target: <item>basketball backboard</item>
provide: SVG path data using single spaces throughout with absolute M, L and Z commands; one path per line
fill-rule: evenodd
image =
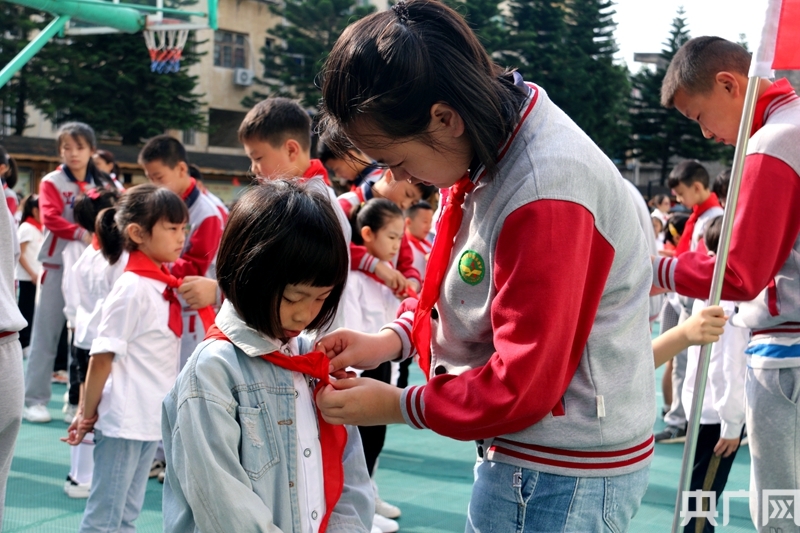
M 137 10 L 142 16 L 142 30 L 157 30 L 161 29 L 180 30 L 216 29 L 217 13 L 217 0 L 76 0 L 89 4 L 106 3 L 116 7 Z M 110 25 L 105 25 L 89 22 L 73 16 L 66 25 L 64 32 L 68 35 L 90 35 L 116 33 L 123 31 Z

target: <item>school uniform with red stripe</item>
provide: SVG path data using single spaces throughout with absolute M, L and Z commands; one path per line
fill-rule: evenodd
M 472 170 L 470 186 L 451 190 L 428 264 L 426 282 L 415 313 L 409 310 L 388 326 L 401 337 L 404 358 L 414 354 L 411 338 L 421 339 L 425 324 L 429 324 L 429 359 L 420 351 L 420 366 L 429 368 L 428 383 L 405 388 L 400 404 L 406 422 L 414 428 L 427 428 L 457 440 L 477 440 L 479 454 L 486 459 L 559 475 L 594 477 L 626 474 L 646 467 L 653 455 L 654 372 L 648 321 L 650 258 L 632 202 L 622 200 L 629 194 L 615 166 L 539 87 L 517 79 L 530 95 L 520 110 L 520 124 L 499 152 L 499 175 L 490 179 L 481 168 Z M 458 221 L 449 215 L 463 197 L 463 218 Z M 432 290 L 437 302 L 428 315 L 424 305 Z M 439 246 L 448 246 L 452 236 L 452 247 L 440 265 Z
M 800 98 L 785 78 L 774 83 L 758 98 L 751 136 L 749 140 L 721 299 L 741 302 L 735 320 L 736 326 L 751 328 L 754 336 L 748 350 L 750 367 L 783 368 L 800 366 L 800 241 L 800 104 Z M 687 252 L 676 258 L 657 258 L 653 263 L 653 285 L 695 298 L 708 299 L 715 259 L 702 253 Z

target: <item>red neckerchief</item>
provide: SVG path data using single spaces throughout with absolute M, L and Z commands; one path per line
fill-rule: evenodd
M 327 170 L 319 159 L 311 159 L 309 166 L 303 174 L 302 178 L 306 179 L 310 179 L 316 177 L 321 177 L 327 186 L 331 186 L 331 183 L 328 174 Z
M 195 178 L 190 178 L 190 184 L 188 188 L 186 189 L 181 197 L 184 202 L 187 200 L 196 187 L 196 182 Z
M 353 191 L 356 195 L 359 201 L 359 204 L 363 204 L 366 202 L 364 193 L 361 187 L 360 186 L 353 189 Z
M 786 78 L 782 78 L 771 85 L 757 100 L 751 132 L 751 136 L 757 132 L 764 124 L 767 120 L 769 115 L 767 112 L 771 104 L 780 98 L 785 98 L 787 102 L 798 99 L 798 96 Z M 770 114 L 774 110 L 769 110 Z
M 331 424 L 325 421 L 315 403 L 315 408 L 319 426 L 323 468 L 324 488 L 326 511 L 319 528 L 320 533 L 325 533 L 331 514 L 343 491 L 344 481 L 343 456 L 347 440 L 347 431 L 344 426 Z M 288 356 L 278 351 L 259 356 L 263 359 L 281 368 L 308 375 L 318 380 L 314 393 L 314 398 L 319 391 L 330 383 L 329 369 L 330 359 L 322 351 L 315 351 L 304 355 Z M 207 329 L 206 339 L 213 339 L 231 342 L 229 338 L 214 324 Z
M 474 182 L 470 180 L 469 172 L 451 187 L 446 196 L 444 207 L 438 223 L 437 235 L 430 254 L 425 273 L 425 280 L 415 312 L 411 338 L 419 355 L 419 364 L 426 378 L 430 379 L 432 327 L 431 322 L 431 311 L 439 299 L 441 286 L 449 264 L 455 237 L 460 227 L 463 216 L 462 206 L 466 196 L 476 185 L 485 174 L 485 170 L 476 177 Z M 532 86 L 527 86 L 534 91 L 529 101 L 521 112 L 520 119 L 512 133 L 498 149 L 498 162 L 504 157 L 521 127 L 533 109 L 538 99 L 538 91 Z
M 427 240 L 417 238 L 409 232 L 407 230 L 406 235 L 411 245 L 426 256 L 430 253 L 432 246 Z
M 691 214 L 687 221 L 681 238 L 676 248 L 675 257 L 677 257 L 683 253 L 689 251 L 691 245 L 692 237 L 695 225 L 700 216 L 710 209 L 716 207 L 722 207 L 715 193 L 711 193 L 707 200 L 701 204 L 693 206 Z
M 42 230 L 42 226 L 41 222 L 36 220 L 34 217 L 30 216 L 29 217 L 25 217 L 27 218 L 21 222 L 24 223 L 26 222 L 35 227 L 41 232 Z
M 411 286 L 407 286 L 405 292 L 405 294 L 401 297 L 408 298 L 419 298 L 417 293 Z M 382 279 L 372 272 L 360 271 L 361 272 L 370 278 L 385 286 L 386 286 L 385 282 Z
M 67 165 L 62 164 L 57 167 L 57 170 L 60 170 L 65 173 L 70 180 L 78 185 L 80 193 L 84 193 L 89 183 L 87 182 L 92 178 L 87 169 L 86 175 L 83 181 L 77 179 Z M 95 181 L 92 179 L 92 183 Z
M 132 272 L 143 277 L 163 282 L 167 285 L 163 293 L 164 299 L 169 302 L 169 327 L 178 338 L 182 336 L 183 322 L 181 314 L 182 307 L 174 290 L 179 287 L 183 280 L 173 276 L 163 264 L 158 268 L 152 260 L 141 251 L 137 250 L 130 253 L 125 270 Z M 207 307 L 197 311 L 206 330 L 213 326 L 215 315 L 213 308 Z
M 101 246 L 98 238 L 96 233 L 92 233 L 92 240 L 91 245 L 95 251 L 100 250 Z

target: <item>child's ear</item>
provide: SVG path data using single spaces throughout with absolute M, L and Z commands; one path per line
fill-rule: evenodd
M 716 74 L 715 81 L 720 84 L 729 96 L 738 97 L 741 95 L 742 89 L 736 76 L 729 72 L 725 71 L 721 71 Z
M 363 227 L 360 232 L 362 237 L 362 238 L 365 243 L 370 243 L 374 240 L 375 236 L 374 231 L 373 233 L 372 229 L 367 226 Z
M 179 161 L 178 164 L 178 169 L 181 175 L 181 177 L 190 177 L 188 165 L 183 161 Z
M 290 138 L 284 143 L 283 148 L 286 152 L 289 158 L 290 162 L 294 163 L 302 153 L 302 149 L 299 143 L 294 139 Z
M 140 245 L 144 243 L 144 238 L 145 234 L 144 230 L 140 225 L 135 223 L 131 223 L 126 227 L 126 231 L 128 236 L 135 244 Z

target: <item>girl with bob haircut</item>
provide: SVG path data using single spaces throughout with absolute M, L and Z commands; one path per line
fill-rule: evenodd
M 132 188 L 122 195 L 117 206 L 104 209 L 97 216 L 96 228 L 100 246 L 110 265 L 117 264 L 123 249 L 129 252 L 127 264 L 102 305 L 102 315 L 95 338 L 91 342 L 90 356 L 79 408 L 64 441 L 78 447 L 88 432 L 94 430 L 94 467 L 89 495 L 79 532 L 83 533 L 103 531 L 135 531 L 135 522 L 143 505 L 148 477 L 161 434 L 161 401 L 177 378 L 182 328 L 181 305 L 174 290 L 180 281 L 170 275 L 165 265 L 179 258 L 185 239 L 184 229 L 189 213 L 180 197 L 168 190 L 147 183 Z
M 264 181 L 243 194 L 231 211 L 221 242 L 217 263 L 217 278 L 226 298 L 204 342 L 198 346 L 164 401 L 162 430 L 167 464 L 164 491 L 164 531 L 172 533 L 203 531 L 370 532 L 375 502 L 357 429 L 329 424 L 317 416 L 314 403 L 315 389 L 328 382 L 329 360 L 323 352 L 312 352 L 311 342 L 300 332 L 324 330 L 334 317 L 348 274 L 347 244 L 329 199 L 300 181 Z
M 348 26 L 334 46 L 322 73 L 323 109 L 322 127 L 335 139 L 334 148 L 352 145 L 392 170 L 395 179 L 449 188 L 419 301 L 405 301 L 406 312 L 375 335 L 340 329 L 319 341 L 337 374 L 347 367 L 367 368 L 416 355 L 429 382 L 402 390 L 367 378 L 340 379 L 322 390 L 316 401 L 330 422 L 364 425 L 403 423 L 461 440 L 474 440 L 479 454 L 466 531 L 626 531 L 646 490 L 653 449 L 654 372 L 648 320 L 648 296 L 652 278 L 649 256 L 632 202 L 615 166 L 570 118 L 554 105 L 543 88 L 523 80 L 519 73 L 495 65 L 460 15 L 434 0 L 401 0 L 390 10 L 372 15 Z

